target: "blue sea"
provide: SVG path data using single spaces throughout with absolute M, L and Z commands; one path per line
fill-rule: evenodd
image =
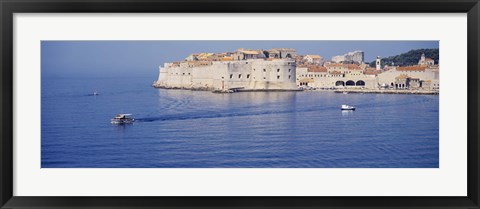
M 340 94 L 332 92 L 311 91 L 297 92 L 245 92 L 229 94 L 216 94 L 205 91 L 154 89 L 151 85 L 155 78 L 145 76 L 124 78 L 115 77 L 87 78 L 42 78 L 41 95 L 41 168 L 439 168 L 439 96 L 433 95 L 353 94 Z M 137 120 L 134 124 L 116 125 L 110 123 L 110 119 L 119 113 L 132 113 Z M 342 104 L 357 106 L 357 111 L 343 112 L 339 109 Z M 95 90 L 101 95 L 91 95 Z

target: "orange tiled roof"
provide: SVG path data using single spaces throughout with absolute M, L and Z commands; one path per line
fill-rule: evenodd
M 380 74 L 380 72 L 373 68 L 366 68 L 368 69 L 364 71 L 364 74 L 367 75 L 376 75 Z
M 303 78 L 298 82 L 314 82 L 314 79 L 312 78 Z
M 327 64 L 326 67 L 342 67 L 343 65 L 344 64 L 336 63 L 329 63 L 331 64 Z
M 398 67 L 397 70 L 400 71 L 425 71 L 426 67 L 427 66 L 414 65 L 416 66 L 412 66 Z
M 331 71 L 330 74 L 344 74 L 342 72 L 336 71 Z
M 360 66 L 353 64 L 347 64 L 345 65 L 348 69 L 353 70 L 361 70 Z
M 310 72 L 327 72 L 327 68 L 326 67 L 316 66 L 308 66 L 308 67 L 307 71 Z

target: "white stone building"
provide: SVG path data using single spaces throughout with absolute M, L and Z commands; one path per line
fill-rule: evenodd
M 426 66 L 414 65 L 416 66 L 394 67 L 389 67 L 389 69 L 379 74 L 378 75 L 378 81 L 379 85 L 390 88 L 401 89 L 411 89 L 409 85 L 409 80 L 414 80 L 419 79 L 420 85 L 418 88 L 429 90 L 439 90 L 439 70 L 438 66 Z M 400 79 L 406 79 L 406 86 L 402 86 L 399 82 Z M 424 81 L 426 85 L 423 85 Z
M 371 89 L 375 89 L 377 86 L 377 80 L 375 75 L 370 75 L 364 74 L 364 70 L 359 65 L 351 64 L 328 64 L 324 67 L 318 66 L 302 66 L 297 68 L 297 86 L 307 86 L 315 88 L 331 89 L 333 88 L 337 89 L 350 88 Z
M 225 61 L 190 61 L 167 63 L 159 67 L 159 77 L 154 86 L 160 88 L 174 88 L 204 90 L 226 90 L 234 88 L 248 90 L 293 90 L 297 89 L 295 84 L 296 78 L 296 64 L 294 59 L 287 58 L 283 59 L 260 59 L 261 54 L 254 50 L 239 50 L 232 55 L 234 60 L 231 58 L 224 58 Z

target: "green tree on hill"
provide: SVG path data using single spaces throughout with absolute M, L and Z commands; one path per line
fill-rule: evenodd
M 421 49 L 411 50 L 405 53 L 399 54 L 401 55 L 390 56 L 385 58 L 381 58 L 381 62 L 382 68 L 386 65 L 392 65 L 393 62 L 394 64 L 395 65 L 404 66 L 417 65 L 423 52 L 424 53 L 426 58 L 430 58 L 434 60 L 435 64 L 439 64 L 439 50 L 438 48 L 434 48 L 432 49 Z M 375 67 L 375 61 L 371 61 L 369 65 L 372 67 Z

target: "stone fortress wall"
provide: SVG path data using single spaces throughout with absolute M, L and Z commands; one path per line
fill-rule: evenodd
M 383 89 L 416 90 L 439 91 L 439 66 L 435 64 L 433 60 L 422 55 L 419 60 L 418 65 L 408 66 L 387 66 L 381 68 L 380 58 L 377 56 L 377 66 L 373 69 L 363 62 L 363 51 L 354 51 L 359 54 L 358 59 L 349 61 L 345 63 L 325 62 L 320 55 L 298 55 L 294 49 L 288 48 L 277 48 L 269 50 L 249 50 L 239 49 L 234 52 L 192 54 L 180 62 L 167 63 L 159 67 L 159 77 L 153 86 L 160 88 L 171 88 L 218 91 L 226 91 L 234 89 L 251 90 L 295 90 L 308 88 L 333 89 L 361 89 L 374 90 Z
M 203 65 L 189 65 L 186 63 L 175 64 L 177 63 L 165 63 L 163 67 L 160 67 L 160 72 L 158 80 L 154 85 L 161 88 L 175 88 L 199 90 L 221 90 L 234 88 L 248 90 L 297 90 L 295 82 L 296 78 L 296 69 L 295 60 L 291 59 L 275 59 L 271 60 L 259 59 L 246 59 L 239 61 L 211 61 L 207 62 Z

